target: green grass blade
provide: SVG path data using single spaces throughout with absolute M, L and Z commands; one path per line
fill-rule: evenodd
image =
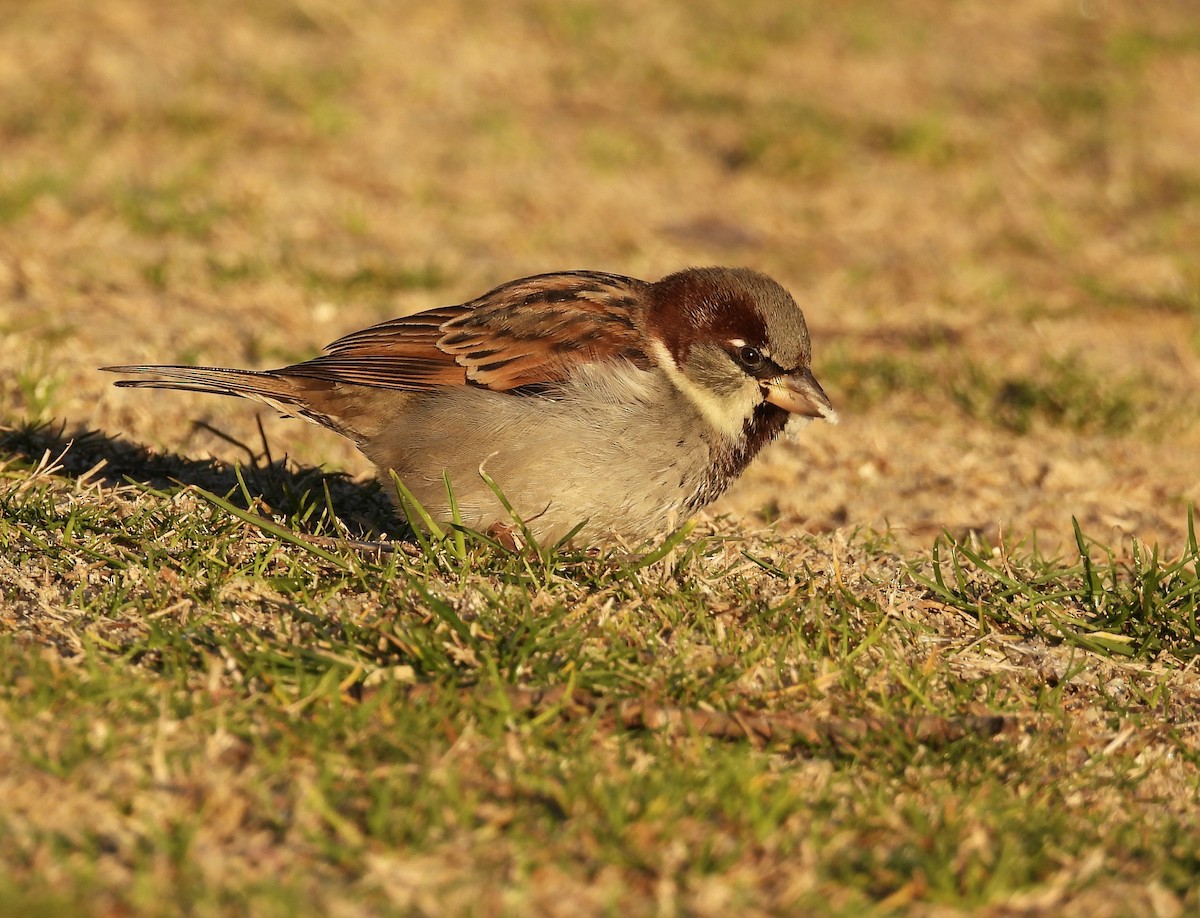
M 194 492 L 206 501 L 249 524 L 261 530 L 298 547 L 307 553 L 336 566 L 343 571 L 350 572 L 352 568 L 346 560 L 315 545 L 286 527 L 258 515 L 242 509 L 224 498 L 196 486 L 191 486 Z

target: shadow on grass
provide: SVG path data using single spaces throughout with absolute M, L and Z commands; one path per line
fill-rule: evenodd
M 67 424 L 25 422 L 12 427 L 0 427 L 0 472 L 16 470 L 32 472 L 40 467 L 43 475 L 113 487 L 127 485 L 169 492 L 190 485 L 226 498 L 242 508 L 281 514 L 290 518 L 305 518 L 307 507 L 327 505 L 351 538 L 368 539 L 383 531 L 406 537 L 410 533 L 377 481 L 358 482 L 346 474 L 297 465 L 285 455 L 281 460 L 272 456 L 264 438 L 261 452 L 238 443 L 247 453 L 247 462 L 231 464 L 215 458 L 193 459 L 170 453 L 159 453 L 130 440 L 81 427 L 70 428 Z

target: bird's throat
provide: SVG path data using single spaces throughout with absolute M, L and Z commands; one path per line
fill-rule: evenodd
M 786 410 L 765 402 L 755 408 L 750 417 L 745 421 L 743 438 L 735 441 L 723 440 L 714 446 L 712 467 L 701 488 L 688 504 L 690 510 L 695 511 L 719 497 L 745 469 L 759 452 L 782 433 L 791 416 Z

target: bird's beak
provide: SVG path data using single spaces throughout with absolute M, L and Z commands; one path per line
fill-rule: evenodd
M 838 419 L 830 401 L 809 369 L 805 369 L 790 375 L 776 377 L 764 382 L 766 401 L 796 415 L 812 418 L 822 418 L 832 423 L 836 423 Z

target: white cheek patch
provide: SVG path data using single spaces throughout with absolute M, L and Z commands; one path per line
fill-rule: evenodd
M 667 348 L 660 341 L 652 340 L 651 345 L 657 362 L 677 389 L 683 393 L 713 428 L 726 438 L 733 440 L 743 436 L 746 422 L 762 401 L 761 389 L 755 381 L 747 379 L 747 385 L 737 395 L 724 399 L 714 393 L 699 386 L 690 379 L 679 369 Z

